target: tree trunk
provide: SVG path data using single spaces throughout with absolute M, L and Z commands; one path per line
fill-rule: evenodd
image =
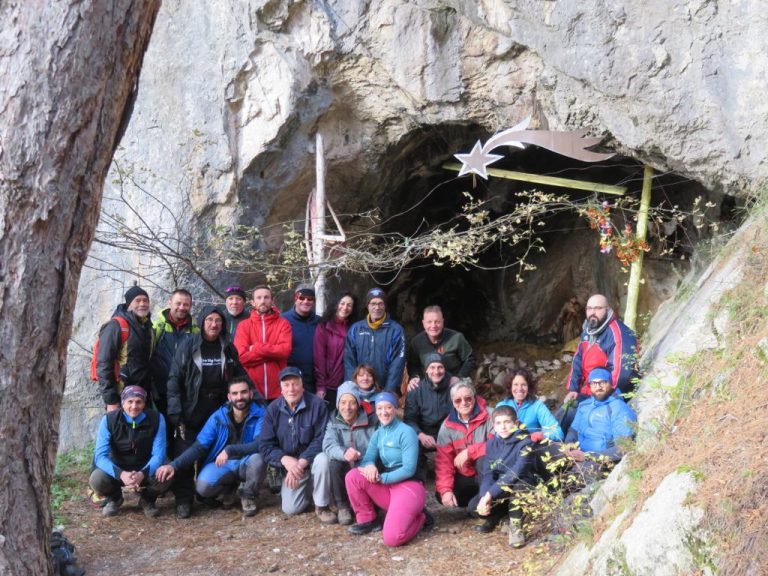
M 51 574 L 49 543 L 51 524 L 49 493 L 56 453 L 60 407 L 64 385 L 66 353 L 79 277 L 98 219 L 104 181 L 121 130 L 130 113 L 130 103 L 160 0 L 111 0 L 0 2 L 0 575 Z

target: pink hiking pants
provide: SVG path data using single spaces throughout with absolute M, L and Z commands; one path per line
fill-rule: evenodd
M 376 519 L 376 505 L 386 511 L 382 534 L 385 545 L 395 547 L 409 542 L 421 529 L 425 521 L 424 509 L 426 494 L 423 484 L 415 480 L 408 480 L 389 485 L 368 482 L 356 467 L 345 476 L 345 482 L 351 506 L 355 512 L 357 523 L 365 523 Z

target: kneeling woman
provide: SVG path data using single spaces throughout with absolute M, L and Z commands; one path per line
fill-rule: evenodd
M 349 472 L 345 479 L 349 499 L 356 515 L 356 523 L 349 528 L 350 533 L 359 535 L 382 529 L 382 525 L 377 518 L 376 506 L 386 511 L 383 527 L 383 542 L 388 546 L 399 546 L 408 542 L 424 527 L 430 528 L 434 521 L 425 508 L 426 494 L 423 484 L 415 478 L 420 444 L 414 430 L 396 418 L 397 399 L 391 392 L 381 392 L 374 398 L 376 411 L 380 426 L 372 436 L 360 465 Z

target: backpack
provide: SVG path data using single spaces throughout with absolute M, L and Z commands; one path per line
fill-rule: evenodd
M 90 369 L 90 379 L 93 381 L 98 381 L 97 370 L 98 356 L 100 336 L 107 323 L 106 323 L 99 329 L 99 337 L 97 337 L 93 347 L 93 352 Z M 120 326 L 121 346 L 125 345 L 129 337 L 130 330 L 128 322 L 124 317 L 115 315 L 111 320 L 117 321 Z M 114 370 L 116 383 L 118 381 L 120 372 L 119 362 L 116 358 Z
M 77 565 L 77 557 L 74 546 L 60 531 L 54 531 L 51 536 L 50 545 L 54 576 L 83 576 L 86 571 Z

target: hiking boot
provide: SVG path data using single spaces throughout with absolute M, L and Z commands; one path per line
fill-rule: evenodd
M 192 507 L 190 503 L 180 503 L 176 505 L 176 514 L 179 519 L 187 519 L 191 517 L 192 511 Z
M 108 498 L 105 504 L 102 509 L 102 515 L 106 517 L 112 517 L 117 515 L 119 509 L 122 505 L 124 501 L 122 496 L 116 499 Z
M 525 536 L 522 527 L 522 521 L 518 519 L 510 519 L 509 524 L 508 543 L 510 547 L 517 548 L 522 548 L 525 544 Z
M 139 500 L 139 504 L 143 512 L 146 517 L 151 518 L 157 517 L 160 513 L 160 510 L 156 506 L 155 502 L 147 499 L 142 496 Z
M 315 506 L 315 513 L 321 523 L 326 524 L 333 524 L 338 522 L 337 517 L 335 513 L 327 506 Z
M 481 533 L 490 533 L 494 531 L 499 522 L 499 519 L 494 517 L 486 517 L 482 523 L 474 525 L 474 530 Z
M 376 532 L 381 531 L 382 527 L 381 522 L 377 519 L 372 520 L 372 521 L 364 523 L 356 523 L 351 525 L 348 529 L 348 533 L 355 535 L 364 535 L 372 532 Z
M 435 525 L 435 519 L 431 512 L 425 507 L 423 510 L 425 517 L 425 521 L 422 527 L 422 531 L 428 531 L 433 529 Z
M 257 502 L 254 498 L 250 498 L 241 496 L 241 504 L 243 515 L 246 517 L 251 517 L 255 515 L 258 511 L 258 506 Z
M 222 509 L 227 510 L 232 509 L 235 504 L 236 500 L 236 493 L 235 489 L 230 491 L 224 492 L 221 496 L 221 505 Z
M 337 515 L 338 517 L 338 523 L 341 525 L 349 525 L 353 524 L 354 520 L 354 516 L 349 508 L 340 508 Z
M 271 494 L 277 494 L 281 492 L 282 482 L 282 471 L 274 466 L 268 465 L 267 470 L 267 485 Z

